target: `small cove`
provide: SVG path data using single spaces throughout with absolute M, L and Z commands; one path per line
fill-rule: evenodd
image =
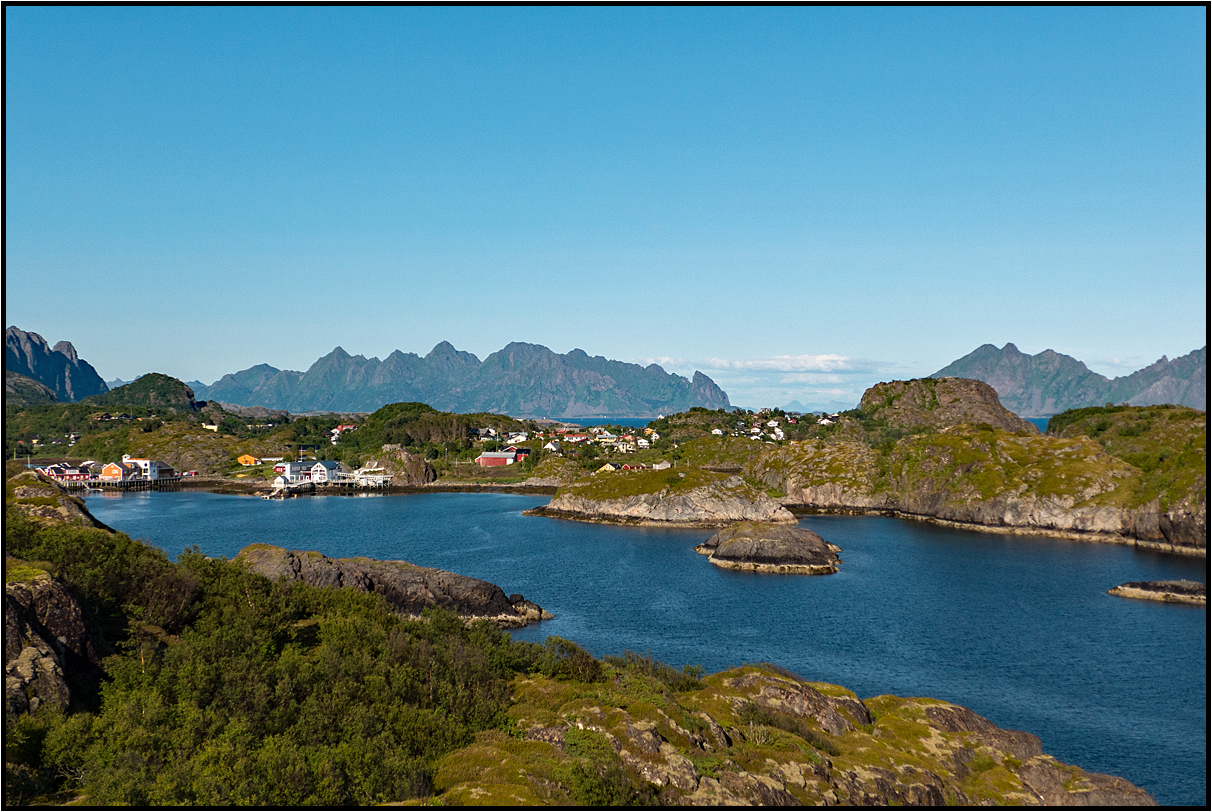
M 249 497 L 191 492 L 90 496 L 89 508 L 108 525 L 156 544 L 173 556 L 194 543 L 207 555 L 232 556 L 249 543 L 260 542 L 343 557 L 356 555 L 411 561 L 489 580 L 539 603 L 557 618 L 513 634 L 537 642 L 551 634 L 572 639 L 599 656 L 632 648 L 675 665 L 699 664 L 711 672 L 744 662 L 773 661 L 811 679 L 843 684 L 865 697 L 883 693 L 932 696 L 970 707 L 1000 725 L 1040 735 L 1046 752 L 1092 771 L 1121 775 L 1152 792 L 1161 804 L 1205 805 L 1207 793 L 1206 610 L 1110 597 L 1105 590 L 1124 581 L 1181 578 L 1206 581 L 1206 561 L 1135 550 L 1131 547 L 967 531 L 884 517 L 812 516 L 800 522 L 843 548 L 841 573 L 822 577 L 758 575 L 718 569 L 692 550 L 711 531 L 616 527 L 521 516 L 523 510 L 546 503 L 542 495 L 448 494 L 297 499 L 272 502 Z

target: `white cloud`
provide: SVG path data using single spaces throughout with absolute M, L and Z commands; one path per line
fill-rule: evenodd
M 738 360 L 711 358 L 704 362 L 707 370 L 741 370 L 795 372 L 819 372 L 850 371 L 855 369 L 850 357 L 833 354 L 822 355 L 774 356 L 760 359 Z

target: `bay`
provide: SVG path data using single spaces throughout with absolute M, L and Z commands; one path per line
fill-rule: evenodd
M 343 557 L 359 555 L 410 561 L 484 579 L 531 599 L 555 615 L 555 619 L 514 632 L 516 638 L 540 642 L 550 634 L 574 640 L 598 656 L 636 650 L 674 665 L 697 664 L 711 672 L 746 662 L 773 661 L 809 679 L 842 684 L 864 697 L 887 693 L 941 698 L 971 708 L 1001 726 L 1040 735 L 1046 753 L 1091 771 L 1124 776 L 1168 805 L 1207 806 L 1207 612 L 1199 608 L 1114 598 L 1105 589 L 1130 580 L 1206 579 L 1206 561 L 1135 550 L 1131 547 L 959 530 L 885 517 L 813 516 L 800 522 L 843 548 L 841 572 L 825 577 L 758 575 L 718 569 L 692 550 L 710 531 L 597 525 L 522 516 L 522 511 L 548 501 L 537 495 L 467 494 L 305 498 L 279 501 L 197 492 L 90 495 L 87 505 L 101 521 L 176 554 L 195 544 L 207 555 L 231 556 L 256 541 Z

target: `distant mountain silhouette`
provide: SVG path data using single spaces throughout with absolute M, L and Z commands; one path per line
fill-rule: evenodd
M 1109 379 L 1088 369 L 1081 361 L 1049 349 L 1033 356 L 1020 352 L 1014 344 L 1009 343 L 1000 349 L 991 344 L 984 345 L 935 373 L 932 377 L 957 377 L 981 380 L 993 387 L 1005 407 L 1023 417 L 1044 417 L 1070 409 L 1103 405 L 1107 402 L 1134 405 L 1178 404 L 1206 411 L 1207 391 L 1206 346 L 1172 361 L 1164 356 L 1153 364 L 1127 376 Z
M 73 402 L 108 391 L 106 384 L 91 365 L 78 357 L 76 350 L 69 341 L 60 341 L 52 349 L 41 335 L 11 326 L 6 331 L 5 370 L 33 379 L 49 388 L 58 402 Z
M 645 417 L 685 410 L 691 407 L 730 408 L 728 397 L 710 378 L 696 371 L 692 379 L 670 374 L 654 363 L 646 367 L 589 355 L 578 349 L 560 355 L 541 345 L 515 342 L 481 360 L 473 354 L 457 350 L 445 340 L 424 357 L 396 350 L 383 360 L 350 355 L 340 347 L 318 360 L 305 372 L 280 370 L 264 363 L 223 377 L 208 387 L 194 388 L 198 399 L 300 412 L 309 411 L 373 411 L 387 403 L 421 401 L 443 411 L 504 413 L 516 416 L 561 418 L 614 417 Z

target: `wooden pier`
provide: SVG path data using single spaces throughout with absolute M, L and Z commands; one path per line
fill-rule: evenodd
M 54 480 L 66 490 L 138 491 L 147 490 L 169 490 L 179 487 L 182 477 L 175 476 L 162 478 L 156 480 L 138 479 L 113 480 L 109 479 L 93 478 L 82 480 Z

